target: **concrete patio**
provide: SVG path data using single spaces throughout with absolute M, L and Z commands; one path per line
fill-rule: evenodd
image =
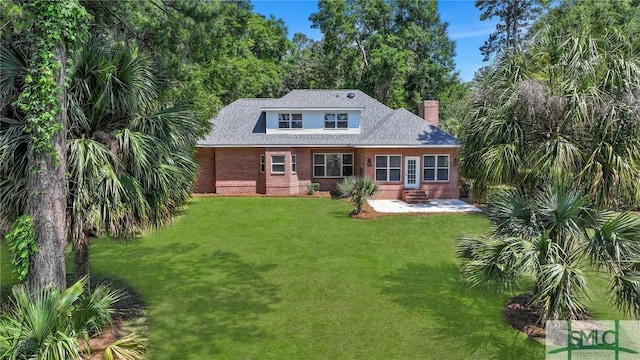
M 482 210 L 470 204 L 458 199 L 433 199 L 435 200 L 430 200 L 428 204 L 409 204 L 401 200 L 369 200 L 369 205 L 376 211 L 382 213 L 435 213 L 478 212 L 482 212 Z

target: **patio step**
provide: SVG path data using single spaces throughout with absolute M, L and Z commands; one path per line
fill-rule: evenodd
M 406 203 L 411 204 L 427 204 L 430 202 L 429 201 L 425 192 L 426 191 L 420 190 L 405 190 L 404 189 L 402 198 Z

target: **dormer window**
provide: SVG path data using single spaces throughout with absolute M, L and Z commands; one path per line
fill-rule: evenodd
M 326 113 L 324 116 L 324 124 L 325 122 L 324 129 L 348 129 L 348 114 L 344 113 Z
M 278 113 L 278 129 L 302 129 L 302 114 L 298 113 Z

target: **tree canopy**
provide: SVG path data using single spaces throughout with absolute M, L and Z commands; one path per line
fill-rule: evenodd
M 533 24 L 543 13 L 549 0 L 475 0 L 475 6 L 481 11 L 480 20 L 486 20 L 495 18 L 499 18 L 496 29 L 489 37 L 480 48 L 481 53 L 484 57 L 484 61 L 489 61 L 493 55 L 499 54 L 500 52 L 514 48 L 521 44 L 528 32 L 529 26 Z
M 479 196 L 487 186 L 505 184 L 533 189 L 551 175 L 569 175 L 598 203 L 613 207 L 637 204 L 640 199 L 640 106 L 640 55 L 635 44 L 637 36 L 629 31 L 627 25 L 604 28 L 585 23 L 579 28 L 566 28 L 554 15 L 537 26 L 538 30 L 524 48 L 506 51 L 483 72 L 472 99 L 472 113 L 464 125 L 461 154 L 464 175 L 474 180 L 474 192 Z
M 447 35 L 447 23 L 440 21 L 436 1 L 423 0 L 419 1 L 407 0 L 390 1 L 378 0 L 371 1 L 357 0 L 320 0 L 318 12 L 311 15 L 312 25 L 323 33 L 321 66 L 324 77 L 319 86 L 330 88 L 358 88 L 391 107 L 403 107 L 415 111 L 416 104 L 430 94 L 438 98 L 446 94 L 449 89 L 459 83 L 454 67 L 455 44 Z
M 273 97 L 282 95 L 285 70 L 285 57 L 292 44 L 287 38 L 287 30 L 282 20 L 270 18 L 254 13 L 249 0 L 229 1 L 197 1 L 185 0 L 163 1 L 119 1 L 91 0 L 82 2 L 89 12 L 93 14 L 96 20 L 92 31 L 96 33 L 107 33 L 115 41 L 135 42 L 142 49 L 151 53 L 165 75 L 165 80 L 171 84 L 163 94 L 167 102 L 175 104 L 188 104 L 193 107 L 199 120 L 205 128 L 210 118 L 223 106 L 241 97 Z

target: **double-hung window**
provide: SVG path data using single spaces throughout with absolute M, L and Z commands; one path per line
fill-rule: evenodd
M 262 154 L 260 156 L 260 173 L 264 173 L 265 171 L 265 156 L 266 155 Z
M 274 173 L 284 173 L 285 171 L 285 156 L 283 155 L 272 155 L 271 158 L 271 172 Z
M 375 166 L 376 164 L 375 173 L 375 181 L 386 182 L 401 181 L 401 155 L 375 155 Z
M 324 115 L 325 125 L 324 124 L 325 129 L 348 129 L 348 114 L 344 113 L 328 113 Z
M 328 153 L 324 154 L 314 154 L 314 177 L 344 177 L 353 175 L 354 158 L 353 154 L 347 153 L 342 154 L 340 153 Z
M 449 181 L 449 167 L 450 169 L 449 155 L 424 155 L 423 162 L 423 180 L 426 182 L 445 181 Z
M 302 114 L 292 113 L 279 113 L 278 116 L 278 129 L 302 129 Z

